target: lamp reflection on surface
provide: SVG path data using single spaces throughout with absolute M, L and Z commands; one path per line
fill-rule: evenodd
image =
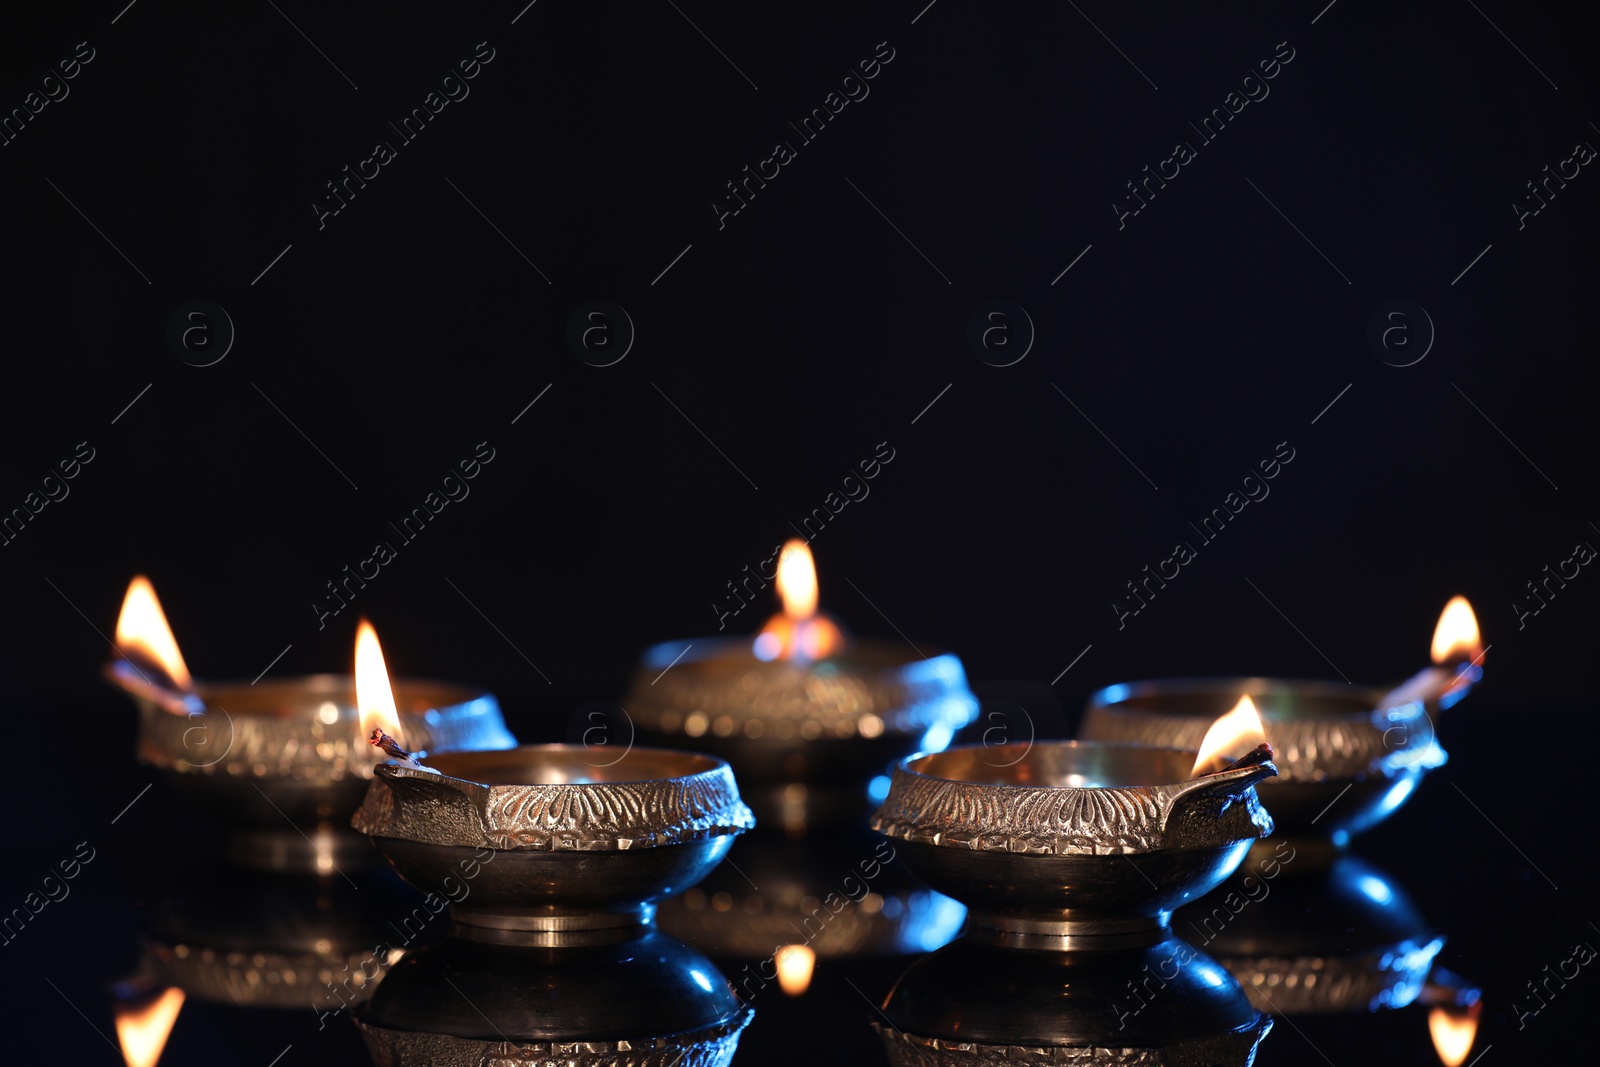
M 118 1041 L 127 1067 L 154 1067 L 159 1061 L 174 1027 L 185 1000 L 184 991 L 171 986 L 152 999 L 137 1005 L 118 1004 L 114 1010 Z
M 1436 1006 L 1429 1011 L 1428 1024 L 1435 1049 L 1444 1067 L 1459 1067 L 1466 1062 L 1475 1042 L 1482 1005 L 1481 999 L 1465 1006 Z

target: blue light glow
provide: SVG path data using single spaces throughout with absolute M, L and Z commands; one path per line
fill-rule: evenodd
M 923 893 L 913 893 L 906 902 L 906 924 L 899 935 L 902 947 L 913 952 L 932 952 L 955 940 L 955 934 L 962 933 L 962 925 L 966 920 L 966 905 L 930 890 Z M 882 911 L 888 916 L 888 906 Z
M 941 752 L 948 747 L 954 735 L 954 729 L 947 723 L 940 722 L 930 727 L 924 735 L 920 747 L 921 751 L 927 753 Z
M 890 778 L 885 775 L 879 775 L 870 780 L 867 789 L 868 797 L 872 802 L 881 804 L 887 797 L 891 783 Z
M 1375 811 L 1371 821 L 1376 822 L 1387 816 L 1401 806 L 1414 790 L 1417 783 L 1416 776 L 1408 774 L 1399 778 L 1391 789 L 1384 797 Z
M 1379 905 L 1386 906 L 1393 902 L 1394 898 L 1393 892 L 1389 885 L 1374 875 L 1367 874 L 1359 877 L 1356 881 L 1357 888 L 1366 896 Z
M 1131 688 L 1125 684 L 1117 684 L 1104 688 L 1101 693 L 1100 699 L 1103 704 L 1108 705 L 1120 703 L 1128 699 L 1131 694 Z
M 709 993 L 713 992 L 713 986 L 708 977 L 698 970 L 690 970 L 689 974 L 692 980 L 705 991 Z

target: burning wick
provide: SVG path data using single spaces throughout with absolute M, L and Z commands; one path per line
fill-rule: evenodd
M 413 768 L 438 773 L 436 769 L 424 765 L 411 753 L 406 750 L 380 727 L 374 727 L 368 742 L 393 759 Z
M 1196 778 L 1270 760 L 1273 751 L 1266 741 L 1266 733 L 1261 718 L 1250 697 L 1246 695 L 1241 697 L 1232 710 L 1217 719 L 1208 730 L 1203 739 L 1191 773 Z M 1227 753 L 1238 750 L 1250 746 L 1249 753 L 1241 760 L 1231 762 Z
M 1244 756 L 1225 765 L 1215 770 L 1203 773 L 1197 776 L 1202 778 L 1257 765 L 1269 763 L 1274 757 L 1274 752 L 1269 742 L 1262 742 Z M 1273 774 L 1277 775 L 1274 767 Z
M 418 757 L 407 751 L 388 731 L 403 735 L 395 699 L 377 634 L 370 622 L 363 618 L 358 625 L 355 650 L 355 699 L 362 730 L 367 731 L 369 743 L 403 766 L 436 774 L 440 772 L 421 763 Z
M 1441 614 L 1433 636 L 1431 655 L 1434 665 L 1423 669 L 1384 696 L 1377 710 L 1382 711 L 1414 702 L 1427 707 L 1447 708 L 1459 701 L 1482 676 L 1481 662 L 1487 649 L 1482 647 L 1479 628 L 1472 608 L 1464 597 L 1456 596 L 1449 601 Z

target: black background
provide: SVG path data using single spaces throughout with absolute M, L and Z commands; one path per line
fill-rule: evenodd
M 1438 608 L 1457 591 L 1473 599 L 1490 645 L 1487 681 L 1440 729 L 1454 759 L 1362 852 L 1400 874 L 1451 939 L 1441 960 L 1485 985 L 1487 1061 L 1552 1055 L 1583 1030 L 1587 972 L 1520 1031 L 1511 1004 L 1525 981 L 1593 939 L 1587 769 L 1594 756 L 1591 579 L 1582 573 L 1521 626 L 1512 605 L 1526 583 L 1599 536 L 1590 414 L 1596 196 L 1588 166 L 1518 230 L 1523 184 L 1600 138 L 1586 17 L 1556 5 L 1215 4 L 1134 9 L 1103 4 L 576 4 L 198 5 L 112 2 L 2 17 L 0 105 L 9 111 L 85 39 L 96 57 L 0 154 L 6 347 L 0 510 L 18 506 L 84 440 L 95 459 L 0 551 L 0 601 L 6 609 L 7 909 L 85 838 L 105 855 L 3 952 L 4 1008 L 28 1061 L 117 1062 L 79 1013 L 110 1034 L 109 983 L 133 966 L 133 901 L 205 847 L 206 830 L 157 790 L 109 825 L 152 776 L 131 760 L 133 714 L 97 676 L 127 578 L 150 574 L 196 675 L 235 679 L 347 669 L 357 612 L 377 622 L 395 673 L 471 679 L 497 691 L 521 739 L 562 739 L 585 700 L 617 698 L 645 644 L 715 631 L 726 583 L 760 562 L 883 441 L 895 459 L 813 539 L 825 607 L 859 634 L 956 649 L 983 697 L 1019 703 L 1043 736 L 1069 736 L 1092 689 L 1136 677 L 1249 672 L 1387 682 L 1420 667 Z M 354 1031 L 190 1004 L 164 1062 L 221 1064 L 361 1062 Z M 1359 1025 L 1279 1024 L 1260 1062 L 1353 1061 L 1430 1062 L 1423 1015 L 1415 1009 Z M 320 230 L 311 203 L 484 40 L 495 52 L 470 88 Z M 312 602 L 485 439 L 496 459 L 322 629 Z M 825 131 L 720 230 L 712 202 L 885 40 L 895 56 Z M 1111 202 L 1286 40 L 1295 58 L 1121 230 Z M 875 1063 L 867 1005 L 823 970 L 814 999 L 772 1008 L 764 1033 L 804 1032 L 816 1057 Z M 226 307 L 238 339 L 214 367 L 186 366 L 166 345 L 167 317 L 192 298 Z M 588 366 L 566 344 L 568 316 L 591 298 L 626 307 L 638 340 L 614 367 Z M 1038 335 L 1024 360 L 995 368 L 968 349 L 968 315 L 994 298 L 1025 307 Z M 1394 368 L 1365 342 L 1369 316 L 1395 298 L 1424 306 L 1437 334 L 1426 359 Z M 1190 530 L 1283 441 L 1295 458 L 1212 544 Z M 1112 598 L 1184 540 L 1199 557 L 1120 629 Z M 887 990 L 894 964 L 857 976 L 874 998 Z M 770 600 L 729 619 L 729 630 L 755 630 Z

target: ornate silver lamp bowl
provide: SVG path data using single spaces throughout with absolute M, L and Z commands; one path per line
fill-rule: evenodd
M 894 765 L 888 796 L 871 821 L 873 828 L 896 840 L 896 850 L 931 887 L 969 905 L 968 936 L 1020 947 L 1099 948 L 1130 941 L 1147 943 L 1163 938 L 1173 909 L 1208 892 L 1239 866 L 1252 842 L 1271 833 L 1273 822 L 1257 799 L 1253 785 L 1277 772 L 1270 761 L 1195 779 L 1191 773 L 1196 752 L 1096 742 L 1043 742 L 996 747 L 967 746 L 905 759 Z
M 1237 981 L 1211 958 L 1173 937 L 1143 948 L 1101 952 L 1016 951 L 964 937 L 913 964 L 899 979 L 881 1009 L 886 1026 L 874 1021 L 893 1067 L 980 1067 L 1023 1064 L 1122 1067 L 1191 1067 L 1198 1064 L 1248 1067 L 1273 1022 L 1254 1009 Z
M 407 883 L 449 900 L 458 935 L 512 944 L 559 945 L 568 933 L 650 923 L 656 901 L 691 887 L 717 865 L 737 835 L 754 826 L 753 816 L 741 800 L 731 769 L 720 759 L 695 753 L 636 747 L 610 766 L 593 766 L 591 751 L 583 746 L 542 745 L 497 752 L 451 753 L 429 758 L 427 770 L 396 764 L 380 765 L 352 825 L 370 837 Z
M 822 957 L 901 952 L 953 934 L 960 908 L 919 886 L 896 866 L 870 884 L 871 894 L 851 902 L 819 928 L 815 918 L 822 901 L 839 898 L 841 878 L 858 874 L 864 861 L 876 875 L 875 838 L 859 843 L 861 824 L 871 808 L 869 785 L 891 761 L 920 750 L 943 748 L 978 712 L 958 657 L 930 650 L 927 659 L 908 648 L 864 640 L 850 640 L 837 652 L 819 660 L 759 659 L 750 638 L 699 639 L 659 644 L 645 651 L 624 704 L 642 739 L 658 744 L 698 748 L 729 760 L 762 827 L 736 845 L 729 865 L 708 878 L 703 892 L 664 902 L 659 921 L 668 933 L 718 947 L 721 956 L 760 960 L 778 944 L 802 939 Z M 706 897 L 726 907 L 705 906 Z
M 624 705 L 644 736 L 664 744 L 692 746 L 729 760 L 745 783 L 747 799 L 764 823 L 822 823 L 857 820 L 867 806 L 865 786 L 890 761 L 920 749 L 944 748 L 956 731 L 976 718 L 977 705 L 957 656 L 939 651 L 927 658 L 879 642 L 852 641 L 837 653 L 819 661 L 761 660 L 754 655 L 750 639 L 724 638 L 667 642 L 645 650 Z
M 1282 879 L 1274 879 L 1275 869 L 1257 870 L 1231 880 L 1208 900 L 1177 912 L 1173 927 L 1213 954 L 1239 980 L 1256 1008 L 1271 1015 L 1346 1013 L 1405 1008 L 1418 998 L 1445 940 L 1401 885 L 1381 870 L 1352 855 L 1341 856 L 1330 868 L 1296 872 L 1297 856 L 1291 851 L 1281 858 Z
M 140 714 L 136 753 L 139 761 L 160 771 L 174 789 L 195 805 L 217 812 L 232 828 L 233 859 L 249 867 L 330 873 L 335 866 L 359 865 L 370 848 L 348 830 L 349 819 L 360 805 L 379 755 L 364 740 L 354 702 L 353 680 L 347 676 L 320 675 L 245 682 L 199 682 L 195 687 L 207 710 L 190 716 L 171 714 L 146 697 L 134 696 Z M 435 752 L 457 749 L 503 749 L 515 746 L 493 694 L 469 686 L 402 678 L 393 686 L 406 738 L 418 749 Z
M 732 1061 L 741 1031 L 755 1013 L 739 1001 L 720 972 L 698 951 L 649 927 L 590 932 L 581 947 L 510 947 L 454 938 L 410 953 L 390 970 L 367 1003 L 356 1009 L 357 1023 L 375 1062 L 383 1067 L 609 1067 L 723 1067 Z
M 1416 701 L 1386 709 L 1384 690 L 1329 682 L 1255 678 L 1217 678 L 1150 681 L 1109 686 L 1092 696 L 1081 731 L 1085 739 L 1183 747 L 1197 746 L 1212 722 L 1248 694 L 1262 716 L 1268 741 L 1273 745 L 1280 776 L 1262 786 L 1279 831 L 1312 853 L 1328 853 L 1330 844 L 1341 848 L 1350 838 L 1387 818 L 1405 802 L 1426 772 L 1445 763 L 1447 755 L 1437 742 L 1428 710 Z

